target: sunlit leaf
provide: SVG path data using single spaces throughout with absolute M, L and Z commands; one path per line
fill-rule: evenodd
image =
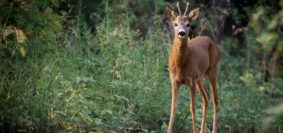
M 101 125 L 102 123 L 102 119 L 98 118 L 94 118 L 94 121 L 96 125 Z
M 274 27 L 275 29 L 278 24 L 278 20 L 276 19 L 271 19 L 273 20 L 269 21 L 267 28 L 270 30 L 274 29 Z
M 19 49 L 20 53 L 24 58 L 26 54 L 25 48 L 21 46 Z
M 256 83 L 254 77 L 254 75 L 250 73 L 245 73 L 244 75 L 239 78 L 245 83 L 245 84 L 251 86 L 249 85 L 254 85 Z
M 256 39 L 258 41 L 263 45 L 267 44 L 270 40 L 277 36 L 278 35 L 274 33 L 264 32 L 265 33 L 261 33 Z
M 110 114 L 111 115 L 113 113 L 112 110 L 104 110 L 100 113 L 103 114 Z
M 26 37 L 23 31 L 21 30 L 16 29 L 16 32 L 15 30 L 17 37 L 17 41 L 20 45 L 21 44 L 25 43 Z
M 283 103 L 281 104 L 280 104 L 276 106 L 266 110 L 267 113 L 272 114 L 278 114 L 283 113 Z

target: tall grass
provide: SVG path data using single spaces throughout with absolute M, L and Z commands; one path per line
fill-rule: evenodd
M 103 10 L 95 15 L 101 19 L 96 32 L 92 33 L 80 14 L 67 30 L 41 30 L 38 37 L 30 37 L 26 43 L 27 54 L 24 58 L 16 52 L 11 55 L 5 53 L 6 49 L 1 46 L 0 109 L 0 126 L 4 131 L 25 132 L 91 131 L 112 132 L 161 132 L 165 131 L 169 120 L 171 91 L 167 65 L 168 56 L 171 45 L 171 39 L 163 30 L 159 19 L 153 21 L 145 36 L 141 36 L 139 30 L 131 28 L 132 18 L 139 18 L 127 9 L 127 5 L 121 14 L 116 14 L 110 1 L 106 1 L 101 5 Z M 232 56 L 229 52 L 232 41 L 228 39 L 219 43 L 223 55 L 220 67 L 219 78 L 219 123 L 218 128 L 220 132 L 255 132 L 264 131 L 262 126 L 266 114 L 264 110 L 280 102 L 281 97 L 273 98 L 259 89 L 262 86 L 269 90 L 269 84 L 261 84 L 262 77 L 257 69 L 252 66 L 253 60 L 248 56 L 243 55 L 238 57 Z M 187 87 L 182 87 L 174 128 L 175 132 L 191 132 L 191 116 L 189 110 L 189 95 Z M 197 110 L 197 121 L 199 126 L 201 119 L 201 103 L 200 95 L 198 95 Z M 266 129 L 276 132 L 283 126 L 282 121 L 276 121 L 278 123 Z M 208 115 L 208 131 L 212 126 L 212 107 L 210 103 Z M 159 8 L 164 2 L 160 1 L 155 3 L 156 10 L 153 15 L 158 16 Z M 276 86 L 281 86 L 279 82 Z

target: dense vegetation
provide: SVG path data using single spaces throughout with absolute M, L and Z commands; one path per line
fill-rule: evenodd
M 171 93 L 170 82 L 167 68 L 168 56 L 172 42 L 172 35 L 169 23 L 164 19 L 162 14 L 165 4 L 174 4 L 174 1 L 152 0 L 116 0 L 112 1 L 86 0 L 81 1 L 69 0 L 0 0 L 0 61 L 0 132 L 92 132 L 165 132 L 169 120 Z M 199 35 L 208 35 L 217 40 L 222 52 L 219 76 L 219 117 L 218 131 L 222 133 L 231 132 L 235 133 L 266 132 L 281 132 L 283 125 L 283 96 L 283 39 L 282 35 L 283 27 L 283 1 L 246 0 L 242 2 L 214 0 L 206 3 L 191 2 L 191 7 L 202 5 L 202 15 L 193 26 L 194 31 L 192 37 Z M 181 91 L 180 100 L 174 127 L 175 132 L 191 132 L 191 117 L 189 109 L 189 97 L 188 89 L 183 87 Z M 197 115 L 198 127 L 200 126 L 201 112 L 200 96 L 198 93 Z M 212 126 L 212 107 L 210 103 L 208 115 L 207 132 Z

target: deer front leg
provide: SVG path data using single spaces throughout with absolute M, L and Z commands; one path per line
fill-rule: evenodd
M 171 111 L 169 125 L 167 131 L 167 133 L 172 133 L 172 131 L 174 120 L 176 110 L 177 106 L 178 97 L 180 85 L 181 84 L 177 83 L 177 81 L 171 79 L 172 89 L 172 96 Z
M 197 80 L 197 85 L 200 92 L 202 96 L 202 104 L 203 110 L 202 117 L 202 121 L 200 133 L 204 133 L 205 130 L 207 111 L 209 101 L 209 97 L 207 91 L 206 92 L 205 88 L 200 80 L 198 82 Z
M 191 88 L 190 86 L 191 93 L 190 104 L 190 108 L 192 116 L 193 131 L 193 133 L 196 133 L 196 117 L 195 110 L 196 110 L 195 107 L 196 109 L 195 105 L 196 107 L 195 103 L 196 105 L 195 98 L 195 93 L 196 87 L 195 86 L 195 82 L 193 82 Z

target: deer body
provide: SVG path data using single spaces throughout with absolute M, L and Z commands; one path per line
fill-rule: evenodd
M 210 82 L 210 87 L 212 91 L 213 99 L 213 133 L 216 133 L 217 129 L 217 72 L 218 68 L 217 67 L 220 60 L 220 51 L 217 45 L 213 40 L 206 36 L 199 36 L 191 40 L 189 39 L 188 35 L 190 28 L 191 22 L 195 20 L 199 14 L 199 8 L 193 9 L 187 17 L 186 13 L 187 9 L 182 16 L 179 7 L 179 3 L 177 3 L 178 10 L 180 15 L 176 17 L 175 13 L 171 7 L 166 7 L 165 13 L 171 20 L 174 26 L 174 40 L 169 59 L 169 70 L 172 87 L 172 98 L 170 119 L 168 127 L 167 133 L 171 133 L 172 131 L 174 120 L 177 104 L 179 89 L 182 84 L 189 86 L 191 94 L 190 101 L 190 108 L 192 116 L 193 124 L 193 133 L 196 133 L 196 129 L 195 100 L 195 94 L 197 89 L 201 93 L 202 99 L 202 106 L 203 108 L 201 128 L 200 132 L 203 133 L 205 130 L 206 117 L 209 99 L 208 93 L 203 84 L 203 80 L 206 75 Z M 189 4 L 187 2 L 187 8 Z
M 200 36 L 191 40 L 187 39 L 188 40 L 183 40 L 175 39 L 174 42 L 169 59 L 169 70 L 170 74 L 176 81 L 181 83 L 182 84 L 191 85 L 193 80 L 198 80 L 205 76 L 205 75 L 211 66 L 216 61 L 212 60 L 209 60 L 210 53 L 212 53 L 210 49 L 212 46 L 213 48 L 215 44 L 209 37 L 205 36 Z

